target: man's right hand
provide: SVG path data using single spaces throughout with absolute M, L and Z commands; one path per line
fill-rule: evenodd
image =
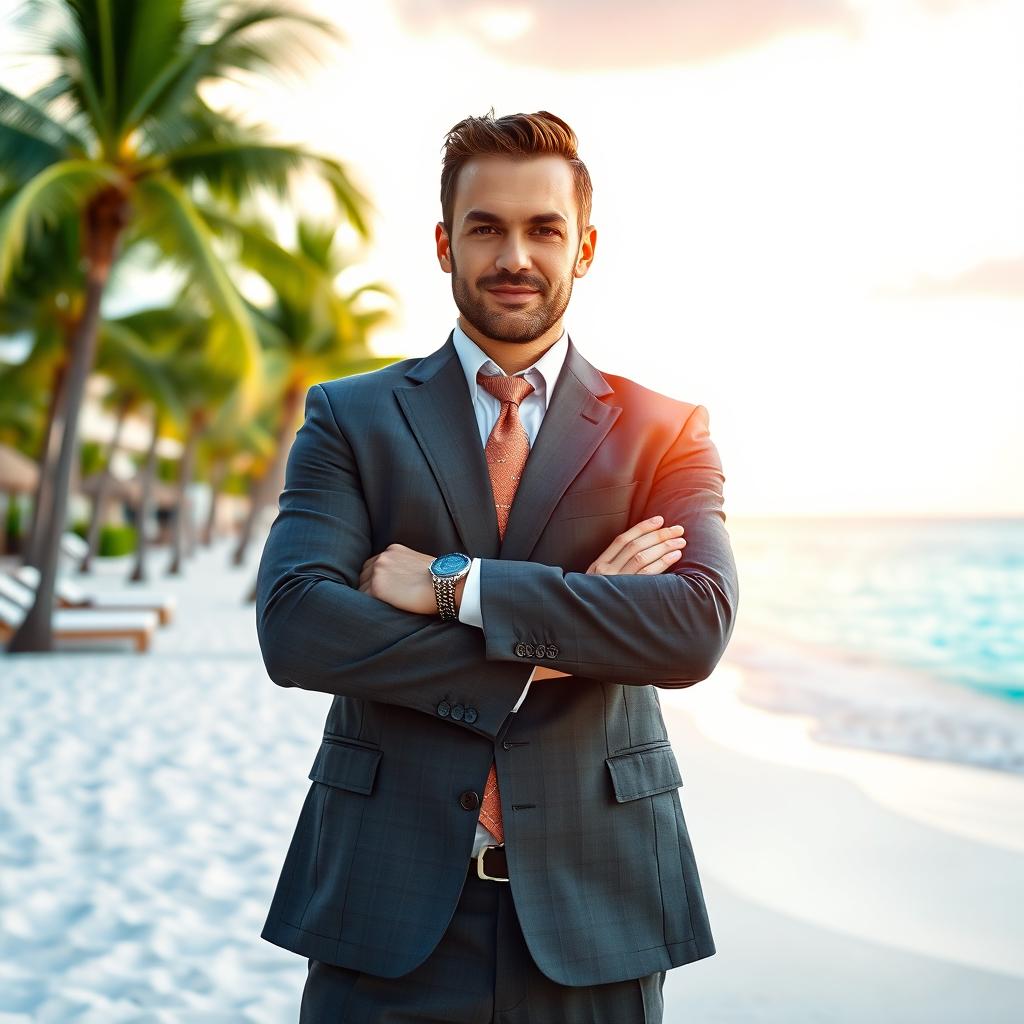
M 663 517 L 659 515 L 639 523 L 616 537 L 589 567 L 586 573 L 604 575 L 635 574 L 656 575 L 664 571 L 679 558 L 686 543 L 682 536 L 684 529 L 682 525 L 662 526 Z M 544 666 L 538 666 L 535 670 L 532 680 L 563 677 L 569 674 Z

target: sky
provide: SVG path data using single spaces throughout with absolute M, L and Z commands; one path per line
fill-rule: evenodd
M 371 4 L 320 0 L 305 4 L 334 20 L 347 38 L 300 80 L 220 87 L 209 96 L 273 127 L 277 135 L 341 158 L 374 202 L 374 240 L 346 281 L 385 280 L 402 297 L 398 321 L 374 341 L 379 353 L 423 355 L 442 345 L 458 314 L 434 251 L 442 141 L 449 127 L 469 114 L 551 110 L 572 124 L 594 183 L 595 261 L 587 276 L 576 282 L 564 322 L 574 343 L 594 365 L 709 410 L 711 435 L 723 458 L 727 515 L 1024 515 L 1024 405 L 1017 396 L 1024 376 L 1024 53 L 1024 4 L 1010 0 L 662 0 L 481 3 L 470 0 L 393 0 Z M 309 187 L 297 201 L 313 213 L 328 214 L 319 192 Z

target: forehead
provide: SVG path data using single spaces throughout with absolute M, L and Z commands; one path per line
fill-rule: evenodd
M 573 176 L 569 163 L 563 157 L 548 155 L 516 159 L 489 155 L 471 158 L 459 171 L 453 201 L 453 219 L 458 222 L 469 209 L 484 209 L 511 221 L 540 212 L 553 210 L 562 213 L 570 224 L 574 221 L 576 208 Z

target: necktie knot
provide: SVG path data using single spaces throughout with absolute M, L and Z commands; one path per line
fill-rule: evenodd
M 502 374 L 489 375 L 479 371 L 477 375 L 477 382 L 487 391 L 502 402 L 511 402 L 517 406 L 530 394 L 535 390 L 532 384 L 522 376 L 516 375 L 510 376 Z

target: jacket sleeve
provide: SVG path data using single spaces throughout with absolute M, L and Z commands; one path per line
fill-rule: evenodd
M 493 739 L 531 676 L 532 665 L 487 662 L 482 631 L 462 623 L 401 610 L 358 590 L 359 572 L 371 553 L 371 526 L 357 466 L 350 447 L 338 425 L 325 390 L 318 383 L 307 392 L 304 423 L 296 434 L 287 462 L 285 484 L 259 566 L 256 595 L 257 634 L 268 674 L 275 684 L 398 704 L 438 717 L 441 702 L 475 709 L 456 724 Z
M 677 688 L 695 684 L 710 675 L 724 652 L 733 630 L 738 600 L 737 574 L 723 513 L 723 475 L 719 454 L 709 435 L 707 409 L 696 405 L 655 471 L 650 495 L 638 521 L 661 513 L 665 525 L 682 524 L 687 543 L 680 559 L 660 575 L 601 575 L 562 571 L 559 567 L 524 561 L 481 559 L 481 607 L 488 660 L 547 665 L 571 674 L 624 683 Z M 524 654 L 523 644 L 554 646 L 558 654 L 538 659 Z

